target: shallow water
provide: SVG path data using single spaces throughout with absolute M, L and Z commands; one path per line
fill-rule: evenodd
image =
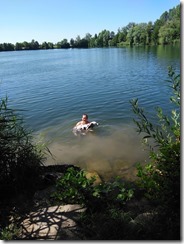
M 93 132 L 89 132 L 86 136 L 77 137 L 73 137 L 73 140 L 67 143 L 63 143 L 61 139 L 55 140 L 49 144 L 49 148 L 54 155 L 47 158 L 46 164 L 72 164 L 77 165 L 84 169 L 88 171 L 96 171 L 106 180 L 110 178 L 118 175 L 123 177 L 127 179 L 134 179 L 136 174 L 135 165 L 139 162 L 144 163 L 148 158 L 148 148 L 141 143 L 141 137 L 136 133 L 135 128 L 131 127 L 127 127 L 127 125 L 117 126 L 110 127 L 112 131 L 108 131 L 108 128 L 99 125 L 99 127 L 95 128 Z

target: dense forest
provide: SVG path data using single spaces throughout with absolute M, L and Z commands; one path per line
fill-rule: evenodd
M 174 44 L 180 42 L 180 4 L 175 7 L 165 12 L 153 23 L 151 21 L 147 23 L 141 23 L 137 24 L 133 22 L 131 22 L 126 26 L 118 29 L 117 34 L 113 31 L 105 30 L 101 31 L 100 33 L 93 36 L 89 33 L 86 34 L 84 38 L 82 38 L 78 35 L 74 41 L 73 37 L 68 43 L 68 39 L 64 39 L 56 43 L 48 42 L 44 42 L 41 44 L 37 41 L 33 40 L 30 42 L 25 41 L 21 43 L 22 42 L 17 42 L 15 45 L 10 43 L 0 43 L 0 51 L 28 50 L 48 49 L 73 48 L 83 48 L 106 47 L 120 47 L 124 46 L 145 45 L 159 45 Z

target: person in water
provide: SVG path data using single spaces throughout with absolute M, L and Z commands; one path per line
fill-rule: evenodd
M 82 116 L 82 120 L 77 123 L 76 126 L 88 124 L 90 123 L 88 120 L 88 115 L 87 114 L 83 114 Z

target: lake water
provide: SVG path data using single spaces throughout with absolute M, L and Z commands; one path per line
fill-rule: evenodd
M 166 81 L 168 77 L 168 66 L 172 65 L 180 73 L 180 47 L 160 47 L 151 47 L 82 49 L 25 51 L 0 52 L 0 92 L 1 98 L 8 94 L 10 106 L 18 110 L 22 110 L 20 114 L 24 116 L 26 126 L 34 131 L 36 137 L 43 137 L 55 159 L 48 156 L 46 164 L 56 164 L 69 163 L 78 165 L 88 170 L 94 170 L 98 172 L 104 177 L 110 177 L 115 175 L 130 178 L 135 175 L 134 165 L 139 161 L 144 162 L 147 158 L 147 152 L 141 144 L 140 139 L 135 130 L 135 125 L 133 121 L 134 115 L 129 101 L 134 98 L 138 98 L 140 106 L 144 108 L 152 122 L 156 123 L 155 107 L 161 106 L 167 115 L 172 107 L 169 101 L 171 92 Z M 78 138 L 73 135 L 72 130 L 73 126 L 80 120 L 83 113 L 88 113 L 90 121 L 96 121 L 100 124 L 94 131 L 84 138 Z

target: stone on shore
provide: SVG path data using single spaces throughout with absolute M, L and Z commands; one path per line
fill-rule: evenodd
M 22 223 L 22 232 L 20 238 L 26 240 L 81 240 L 80 233 L 80 229 L 78 225 L 77 226 L 77 221 L 80 217 L 80 213 L 87 210 L 80 205 L 76 204 L 72 205 L 68 204 L 63 206 L 54 206 L 46 208 L 41 209 L 35 212 L 31 212 L 27 217 Z

